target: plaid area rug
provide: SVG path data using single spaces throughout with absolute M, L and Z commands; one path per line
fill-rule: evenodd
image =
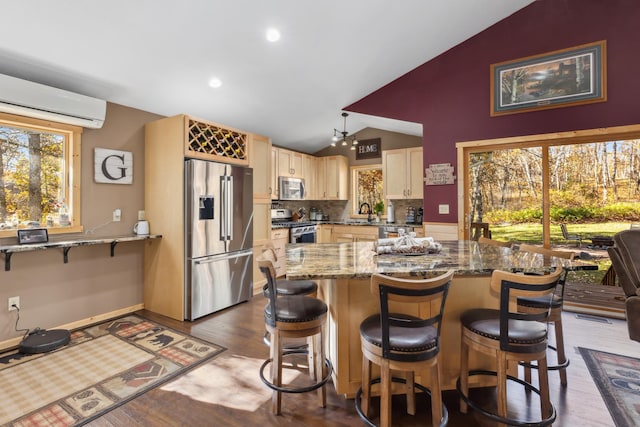
M 2 393 L 0 408 L 0 426 L 41 427 L 81 426 L 126 402 L 208 360 L 222 352 L 224 348 L 201 340 L 132 314 L 72 332 L 70 344 L 50 353 L 30 355 L 14 352 L 0 354 L 0 389 Z
M 640 426 L 640 359 L 579 347 L 580 352 L 596 384 L 617 427 L 633 427 Z

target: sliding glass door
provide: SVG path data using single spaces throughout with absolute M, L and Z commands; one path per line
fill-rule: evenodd
M 466 193 L 467 219 L 469 230 L 474 223 L 488 223 L 490 231 L 499 227 L 518 225 L 519 238 L 526 234 L 527 240 L 540 243 L 543 241 L 543 186 L 542 147 L 527 147 L 525 148 L 507 148 L 473 152 L 469 152 L 467 172 L 468 189 Z M 500 236 L 505 239 L 516 239 L 506 229 Z
M 607 132 L 610 130 L 598 130 L 465 143 L 458 143 L 459 164 L 463 169 L 463 214 L 458 216 L 464 224 L 464 238 L 473 237 L 470 232 L 472 223 L 488 223 L 492 236 L 505 240 L 523 241 L 546 245 L 564 242 L 560 223 L 596 234 L 603 223 L 609 223 L 612 229 L 602 229 L 608 233 L 629 227 L 630 222 L 637 222 L 640 193 L 640 126 L 622 127 L 625 132 Z M 593 224 L 590 229 L 584 224 Z M 596 141 L 605 137 L 609 139 Z

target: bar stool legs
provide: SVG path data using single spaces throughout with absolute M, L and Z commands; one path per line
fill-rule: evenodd
M 318 396 L 321 407 L 326 407 L 326 389 L 325 384 L 330 380 L 332 373 L 332 366 L 329 360 L 325 357 L 323 344 L 324 340 L 324 325 L 318 325 L 308 329 L 295 332 L 277 330 L 279 328 L 267 327 L 271 337 L 270 348 L 270 358 L 263 363 L 260 370 L 260 377 L 263 383 L 273 390 L 272 401 L 272 412 L 277 415 L 281 414 L 282 393 L 303 393 L 318 390 Z M 312 385 L 300 387 L 294 387 L 283 385 L 283 361 L 286 356 L 297 354 L 305 354 L 309 352 L 309 375 L 312 381 Z M 309 338 L 309 350 L 288 350 L 283 347 L 283 337 L 301 337 L 307 335 Z M 264 371 L 269 364 L 270 379 L 265 378 Z

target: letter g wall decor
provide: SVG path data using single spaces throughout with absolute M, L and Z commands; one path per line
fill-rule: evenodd
M 96 183 L 127 184 L 132 184 L 133 176 L 133 159 L 132 152 L 98 148 L 95 148 L 94 159 L 94 174 Z

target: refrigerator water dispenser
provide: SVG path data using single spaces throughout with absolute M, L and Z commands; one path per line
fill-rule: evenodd
M 205 220 L 214 219 L 214 196 L 199 196 L 199 220 Z

